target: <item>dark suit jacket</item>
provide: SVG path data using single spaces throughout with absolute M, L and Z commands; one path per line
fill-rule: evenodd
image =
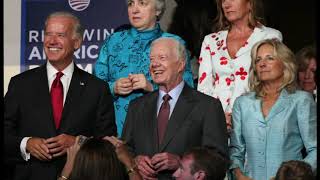
M 215 148 L 221 153 L 226 156 L 227 154 L 227 133 L 224 113 L 220 101 L 190 88 L 186 83 L 172 112 L 172 114 L 168 123 L 162 144 L 158 147 L 157 126 L 157 100 L 159 92 L 156 91 L 131 101 L 125 123 L 124 129 L 122 135 L 122 139 L 126 141 L 135 155 L 145 155 L 152 156 L 157 153 L 166 152 L 181 155 L 190 148 L 196 146 L 205 146 Z M 167 179 L 171 176 L 172 172 L 164 172 L 159 175 L 159 179 Z
M 46 65 L 41 66 L 41 67 L 29 70 L 11 78 L 7 92 L 4 101 L 4 127 L 5 133 L 4 140 L 5 156 L 6 162 L 10 162 L 15 164 L 15 179 L 31 180 L 56 180 L 56 177 L 64 165 L 66 156 L 61 157 L 48 162 L 42 162 L 31 156 L 30 160 L 26 162 L 21 156 L 20 149 L 20 144 L 23 137 L 34 137 L 49 138 L 63 133 L 75 136 L 80 135 L 101 137 L 107 135 L 116 135 L 116 129 L 112 97 L 108 87 L 103 81 L 80 69 L 75 65 L 67 96 L 65 102 L 60 126 L 57 130 L 54 123 L 49 90 Z

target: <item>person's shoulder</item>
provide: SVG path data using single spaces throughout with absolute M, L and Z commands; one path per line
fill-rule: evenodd
M 251 91 L 252 92 L 247 92 L 242 94 L 236 98 L 235 102 L 247 104 L 253 101 L 257 100 L 257 97 L 255 92 Z
M 289 93 L 288 96 L 292 99 L 297 101 L 302 100 L 308 99 L 313 100 L 313 98 L 312 94 L 303 90 L 296 90 L 292 93 Z
M 119 39 L 122 39 L 127 36 L 130 30 L 131 29 L 122 29 L 120 30 L 119 30 L 115 32 L 114 32 L 106 38 L 105 42 L 108 42 L 119 41 Z
M 201 102 L 206 103 L 218 103 L 220 102 L 219 99 L 216 98 L 203 93 L 197 90 L 190 88 L 192 93 L 189 95 L 193 98 L 196 99 Z
M 263 25 L 262 24 L 259 28 L 263 31 L 268 35 L 268 38 L 277 38 L 281 40 L 282 40 L 282 34 L 279 30 L 269 27 L 267 27 Z
M 39 67 L 38 67 L 31 69 L 27 70 L 16 75 L 11 78 L 13 80 L 22 80 L 24 81 L 31 78 L 31 79 L 40 75 L 36 75 L 41 71 L 42 68 L 45 68 L 41 66 Z
M 149 99 L 154 98 L 155 94 L 158 93 L 158 90 L 154 90 L 156 91 L 150 92 L 148 93 L 143 95 L 143 96 L 138 97 L 130 101 L 130 105 L 132 106 L 136 106 L 145 107 L 140 105 L 140 104 L 144 104 L 145 102 L 151 100 Z
M 79 68 L 77 68 L 77 70 L 80 75 L 80 77 L 88 82 L 90 82 L 89 84 L 93 85 L 91 86 L 96 86 L 100 85 L 101 86 L 105 86 L 106 84 L 106 82 L 92 74 L 86 71 Z

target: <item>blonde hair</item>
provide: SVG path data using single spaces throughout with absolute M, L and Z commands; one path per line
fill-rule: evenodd
M 250 9 L 248 25 L 250 28 L 254 28 L 255 27 L 260 26 L 264 23 L 262 7 L 262 3 L 261 0 L 247 0 L 250 4 Z M 215 21 L 216 27 L 215 31 L 227 30 L 231 28 L 231 22 L 228 21 L 225 16 L 223 10 L 222 5 L 222 1 L 224 0 L 216 0 L 217 8 L 217 15 L 214 21 Z
M 257 42 L 254 46 L 251 51 L 251 60 L 252 58 L 251 65 L 249 75 L 249 87 L 251 91 L 255 91 L 257 95 L 261 97 L 265 95 L 265 93 L 262 88 L 263 84 L 259 79 L 257 75 L 256 68 L 256 61 L 257 53 L 260 47 L 264 45 L 269 45 L 273 47 L 274 51 L 274 55 L 277 59 L 278 60 L 282 62 L 284 66 L 284 70 L 283 81 L 278 90 L 279 91 L 283 90 L 281 89 L 285 89 L 290 93 L 291 93 L 295 91 L 297 87 L 296 78 L 297 68 L 295 56 L 293 53 L 287 46 L 277 39 L 268 39 Z

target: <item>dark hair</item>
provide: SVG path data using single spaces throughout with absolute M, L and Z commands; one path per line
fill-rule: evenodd
M 210 0 L 200 1 L 188 0 L 190 1 L 177 1 L 178 5 L 175 10 L 173 15 L 172 22 L 169 27 L 168 32 L 175 34 L 179 36 L 186 41 L 186 47 L 190 52 L 191 57 L 195 56 L 198 58 L 200 54 L 201 49 L 201 45 L 205 35 L 209 34 L 213 32 L 213 21 L 216 15 L 216 5 L 214 0 Z
M 294 160 L 290 160 L 290 161 L 283 162 L 278 170 L 276 175 L 275 180 L 314 180 L 315 178 L 314 174 L 313 174 L 311 166 L 307 163 L 303 161 Z
M 75 158 L 73 169 L 70 176 L 70 180 L 111 180 L 113 179 L 122 180 L 126 179 L 126 173 L 124 165 L 118 160 L 115 150 L 114 146 L 109 142 L 101 139 L 91 138 L 86 141 L 80 148 Z
M 191 174 L 193 174 L 200 170 L 204 171 L 206 175 L 205 178 L 207 180 L 223 180 L 225 176 L 230 163 L 228 159 L 227 159 L 223 156 L 216 150 L 208 147 L 193 147 L 188 151 L 184 153 L 184 157 L 186 156 L 190 156 L 193 158 L 193 162 L 190 168 L 191 170 Z

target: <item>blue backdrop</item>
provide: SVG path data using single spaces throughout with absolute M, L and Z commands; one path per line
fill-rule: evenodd
M 83 42 L 81 48 L 74 53 L 74 60 L 80 68 L 92 73 L 93 67 L 98 55 L 101 46 L 104 40 L 120 26 L 124 24 L 128 24 L 128 20 L 126 0 L 22 0 L 21 27 L 21 72 L 43 64 L 46 60 L 42 45 L 44 36 L 44 28 L 45 18 L 51 13 L 57 11 L 67 11 L 72 13 L 79 17 L 83 26 L 84 30 Z

